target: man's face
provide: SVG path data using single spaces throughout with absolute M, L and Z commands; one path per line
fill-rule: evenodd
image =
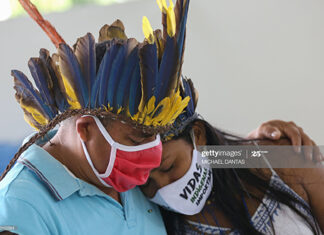
M 129 146 L 135 146 L 144 144 L 155 140 L 157 135 L 147 134 L 143 133 L 141 130 L 133 128 L 130 124 L 115 120 L 110 120 L 105 127 L 108 132 L 114 141 L 121 144 Z M 111 147 L 104 137 L 101 133 L 97 125 L 93 122 L 90 128 L 92 138 L 88 142 L 87 146 L 94 165 L 98 172 L 104 173 L 109 162 L 110 156 Z
M 133 146 L 142 145 L 156 140 L 157 136 L 150 134 L 144 134 L 141 130 L 133 128 L 130 124 L 115 120 L 110 120 L 105 124 L 101 122 L 103 126 L 100 131 L 99 127 L 100 123 L 97 124 L 94 118 L 89 116 L 79 117 L 76 123 L 76 129 L 88 152 L 94 167 L 99 174 L 103 174 L 107 171 L 111 155 L 111 143 L 106 140 L 101 131 L 105 132 L 104 127 L 114 142 L 127 146 Z M 147 169 L 154 165 L 156 166 L 160 163 L 161 151 L 160 154 L 154 158 L 154 156 L 146 156 L 146 160 L 142 157 L 137 159 L 131 154 L 129 160 L 134 162 L 130 165 L 137 165 L 146 164 L 148 168 L 138 168 L 131 169 L 120 165 L 122 160 L 124 165 L 127 160 L 127 156 L 124 155 L 122 159 L 117 162 L 115 162 L 114 167 L 123 167 L 120 169 L 115 171 L 115 173 L 120 170 L 128 172 L 135 175 L 128 175 L 139 181 L 143 181 L 143 177 L 148 174 Z M 85 169 L 85 177 L 87 181 L 95 185 L 103 187 L 103 185 L 99 180 L 91 168 L 90 164 L 87 160 L 80 140 L 79 149 L 80 155 L 83 166 L 78 167 Z M 118 180 L 114 183 L 120 183 L 116 175 L 112 178 Z M 124 177 L 127 173 L 120 173 Z M 137 176 L 135 176 L 136 174 L 141 174 Z M 152 149 L 147 151 L 153 151 Z M 156 151 L 155 155 L 158 155 Z M 119 159 L 117 155 L 117 159 Z

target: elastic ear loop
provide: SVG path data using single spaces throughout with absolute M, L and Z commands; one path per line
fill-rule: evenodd
M 115 141 L 111 138 L 109 134 L 104 127 L 101 122 L 97 117 L 90 115 L 84 115 L 81 117 L 87 117 L 85 116 L 91 117 L 94 119 L 96 124 L 99 129 L 100 132 L 111 147 L 110 156 L 109 162 L 106 171 L 102 174 L 101 174 L 97 171 L 93 165 L 92 161 L 89 154 L 88 154 L 87 158 L 89 163 L 97 175 L 99 177 L 108 178 L 111 173 L 113 169 L 114 163 L 115 165 L 116 156 L 116 152 Z M 86 147 L 82 140 L 81 138 L 81 141 L 85 147 Z M 105 135 L 105 132 L 107 132 L 107 135 Z
M 111 147 L 110 157 L 108 165 L 106 170 L 105 173 L 101 174 L 100 174 L 94 166 L 92 162 L 92 160 L 86 146 L 84 142 L 81 138 L 79 135 L 79 137 L 83 147 L 83 149 L 89 164 L 99 180 L 101 181 L 101 183 L 108 187 L 112 187 L 112 186 L 108 184 L 100 178 L 108 178 L 111 173 L 112 172 L 116 157 L 116 153 L 115 143 L 113 139 L 108 135 L 110 138 L 106 138 L 105 134 L 104 133 L 105 130 L 101 122 L 97 117 L 90 115 L 84 115 L 81 117 L 85 117 L 87 116 L 92 117 L 95 121 L 96 124 L 99 129 L 99 130 Z
M 107 187 L 112 187 L 112 186 L 108 184 L 103 180 L 101 178 L 99 173 L 96 169 L 93 164 L 90 156 L 86 146 L 84 142 L 81 138 L 82 137 L 79 137 L 82 145 L 83 147 L 84 154 L 86 155 L 86 158 L 93 171 L 102 184 L 106 186 Z M 109 161 L 108 166 L 109 166 L 110 163 L 111 165 L 111 161 Z M 110 175 L 111 171 L 110 171 L 108 176 L 107 177 Z M 107 172 L 106 170 L 105 175 Z M 108 169 L 108 167 L 106 168 Z
M 129 152 L 133 152 L 140 151 L 148 149 L 155 147 L 159 145 L 161 141 L 160 140 L 160 135 L 158 134 L 155 139 L 154 141 L 147 143 L 135 146 L 129 146 L 121 144 L 113 140 L 113 139 L 108 132 L 101 122 L 97 117 L 89 115 L 85 115 L 81 117 L 88 116 L 92 117 L 95 121 L 100 131 L 108 143 L 115 148 L 119 149 L 123 151 Z

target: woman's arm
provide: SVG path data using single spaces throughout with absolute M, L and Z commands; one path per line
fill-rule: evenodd
M 296 175 L 297 175 L 303 179 L 302 181 L 302 185 L 304 188 L 308 196 L 309 202 L 309 204 L 312 210 L 314 215 L 317 220 L 322 231 L 324 231 L 324 199 L 323 201 L 324 195 L 324 168 L 312 168 L 308 169 L 296 169 Z
M 314 163 L 309 161 L 305 162 L 304 158 L 301 153 L 299 154 L 291 149 L 285 149 L 285 152 L 272 153 L 275 155 L 285 156 L 285 160 L 292 161 L 296 164 L 303 165 L 308 168 L 287 168 L 275 169 L 275 170 L 283 181 L 299 195 L 310 205 L 312 211 L 314 216 L 317 220 L 322 231 L 324 231 L 324 199 L 324 167 L 316 167 Z M 290 141 L 287 139 L 282 139 L 277 141 L 261 141 L 257 143 L 260 145 L 289 145 Z
M 307 201 L 311 208 L 313 214 L 319 224 L 322 231 L 324 231 L 324 199 L 323 201 L 324 195 L 324 168 L 301 168 L 299 169 L 282 169 L 278 170 L 280 177 L 298 194 Z

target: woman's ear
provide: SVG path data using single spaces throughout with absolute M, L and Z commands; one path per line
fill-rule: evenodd
M 192 128 L 194 132 L 196 145 L 205 145 L 207 144 L 206 131 L 204 123 L 200 121 L 196 121 L 193 126 Z
M 84 142 L 88 141 L 90 139 L 90 135 L 91 131 L 90 130 L 91 128 L 94 124 L 94 120 L 92 117 L 88 116 L 83 116 L 85 117 L 81 117 L 77 118 L 75 125 L 76 125 L 76 129 L 77 133 Z

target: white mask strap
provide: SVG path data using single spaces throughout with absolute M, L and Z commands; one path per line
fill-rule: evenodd
M 160 140 L 160 135 L 157 135 L 155 140 L 154 140 L 151 142 L 139 145 L 133 146 L 129 146 L 121 144 L 113 140 L 113 139 L 108 132 L 101 122 L 97 117 L 89 115 L 85 115 L 81 117 L 83 117 L 87 116 L 92 117 L 95 121 L 97 126 L 104 137 L 109 144 L 113 147 L 115 147 L 123 151 L 132 152 L 140 151 L 143 150 L 147 149 L 152 148 L 159 145 L 161 141 Z
M 105 178 L 109 176 L 110 175 L 115 161 L 115 157 L 112 156 L 116 156 L 114 148 L 111 148 L 110 160 L 109 161 L 108 166 L 105 173 L 104 174 L 100 174 L 94 166 L 88 151 L 86 146 L 83 140 L 79 136 L 83 149 L 83 150 L 87 160 L 93 171 L 102 184 L 106 186 L 107 187 L 112 187 L 100 178 L 102 177 Z
M 85 115 L 81 117 L 87 117 L 85 116 L 91 117 L 95 120 L 96 124 L 99 129 L 101 133 L 109 144 L 112 146 L 115 145 L 115 142 L 109 134 L 99 119 L 95 116 L 88 115 Z

